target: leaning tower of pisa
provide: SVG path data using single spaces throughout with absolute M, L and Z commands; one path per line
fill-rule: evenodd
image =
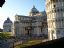
M 64 0 L 46 0 L 46 9 L 47 17 L 48 29 L 48 36 L 50 40 L 57 39 L 63 37 L 64 37 Z

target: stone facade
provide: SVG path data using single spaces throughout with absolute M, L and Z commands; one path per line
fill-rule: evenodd
M 16 36 L 20 37 L 18 36 L 23 37 L 21 36 L 30 37 L 37 37 L 42 36 L 43 38 L 47 37 L 48 34 L 47 31 L 48 33 L 47 28 L 47 18 L 45 10 L 44 12 L 39 12 L 35 7 L 34 5 L 30 12 L 29 16 L 17 15 L 15 15 L 14 29 L 13 31 L 15 32 L 15 36 Z M 34 15 L 34 13 L 35 13 L 35 14 Z
M 46 9 L 47 17 L 48 29 L 48 36 L 50 40 L 59 38 L 64 37 L 64 0 L 46 0 Z

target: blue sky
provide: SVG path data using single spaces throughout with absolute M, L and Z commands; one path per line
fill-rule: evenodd
M 34 4 L 36 8 L 40 11 L 44 11 L 45 9 L 45 0 L 6 0 L 6 1 L 2 8 L 0 8 L 0 28 L 3 28 L 3 22 L 8 18 L 6 17 L 10 17 L 11 20 L 14 21 L 14 18 L 16 14 L 23 15 L 28 15 L 30 11 L 30 10 L 33 6 Z

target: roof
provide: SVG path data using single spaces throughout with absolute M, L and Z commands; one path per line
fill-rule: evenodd
M 4 21 L 4 23 L 12 23 L 12 22 L 8 17 L 7 20 Z
M 39 12 L 35 7 L 34 5 L 30 12 L 32 13 L 36 13 L 34 12 L 39 13 Z

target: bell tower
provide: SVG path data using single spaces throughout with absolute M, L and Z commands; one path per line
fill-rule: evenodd
M 46 9 L 47 17 L 48 29 L 48 36 L 50 40 L 56 39 L 64 37 L 64 0 L 46 0 Z

